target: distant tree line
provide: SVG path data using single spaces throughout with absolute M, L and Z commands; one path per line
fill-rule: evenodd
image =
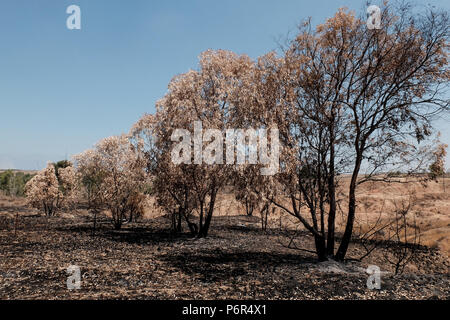
M 0 189 L 5 195 L 9 196 L 24 197 L 25 195 L 25 186 L 28 181 L 34 176 L 34 174 L 11 170 L 7 170 L 0 173 Z

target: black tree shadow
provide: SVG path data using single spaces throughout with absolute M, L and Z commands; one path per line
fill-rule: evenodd
M 176 268 L 188 276 L 194 277 L 203 282 L 218 282 L 240 276 L 245 276 L 254 273 L 264 273 L 269 274 L 280 267 L 297 267 L 303 264 L 317 263 L 315 257 L 303 256 L 305 255 L 245 251 L 233 253 L 226 253 L 219 250 L 208 250 L 200 253 L 186 252 L 168 255 L 162 255 L 157 258 L 165 262 L 172 267 Z

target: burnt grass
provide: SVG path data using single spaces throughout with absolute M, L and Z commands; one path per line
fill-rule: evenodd
M 94 235 L 92 231 L 92 222 L 84 216 L 71 218 L 32 216 L 22 216 L 16 222 L 11 218 L 3 217 L 0 222 L 0 299 L 270 299 L 294 300 L 313 299 L 450 299 L 450 279 L 448 271 L 448 259 L 434 249 L 423 247 L 417 252 L 418 258 L 400 275 L 394 275 L 392 267 L 386 261 L 387 250 L 379 250 L 362 262 L 349 260 L 343 263 L 329 262 L 318 263 L 313 253 L 288 248 L 289 237 L 275 229 L 264 232 L 260 230 L 257 218 L 242 216 L 214 218 L 209 237 L 205 239 L 194 239 L 187 233 L 176 235 L 170 232 L 168 220 L 163 217 L 125 225 L 121 231 L 114 231 L 106 219 L 101 219 Z M 381 290 L 369 290 L 366 284 L 369 276 L 366 272 L 368 265 L 378 265 L 382 271 Z M 68 291 L 66 282 L 69 275 L 66 270 L 72 264 L 81 268 L 81 289 Z M 296 246 L 313 250 L 313 241 L 307 233 L 301 233 L 296 240 Z M 349 250 L 349 258 L 361 256 L 364 251 L 358 243 L 354 243 Z

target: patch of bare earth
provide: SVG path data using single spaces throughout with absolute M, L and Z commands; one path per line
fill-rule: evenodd
M 163 217 L 149 219 L 137 224 L 127 224 L 122 231 L 113 231 L 106 218 L 102 217 L 96 234 L 92 235 L 92 223 L 87 215 L 73 214 L 48 219 L 26 211 L 17 219 L 11 214 L 4 214 L 6 207 L 2 207 L 0 226 L 0 299 L 450 299 L 450 283 L 447 260 L 435 249 L 424 247 L 419 252 L 419 258 L 404 275 L 394 276 L 381 254 L 375 254 L 363 262 L 351 262 L 341 263 L 331 262 L 317 263 L 314 254 L 289 249 L 282 244 L 289 240 L 275 229 L 265 232 L 260 230 L 257 218 L 242 216 L 219 216 L 214 218 L 210 236 L 206 239 L 194 240 L 187 234 L 174 236 L 167 229 L 169 222 Z M 368 275 L 365 270 L 371 264 L 378 265 L 383 272 L 381 290 L 369 290 L 366 285 Z M 66 284 L 68 275 L 65 271 L 69 265 L 78 265 L 81 269 L 81 290 L 68 291 Z M 302 233 L 298 239 L 304 248 L 313 248 L 313 242 L 309 235 Z M 350 249 L 349 257 L 357 257 L 363 252 L 356 243 Z

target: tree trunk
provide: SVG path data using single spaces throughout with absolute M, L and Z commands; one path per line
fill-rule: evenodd
M 328 260 L 327 259 L 327 253 L 325 243 L 325 239 L 326 238 L 315 235 L 315 243 L 316 251 L 318 258 L 318 259 L 320 262 Z
M 334 161 L 335 153 L 334 143 L 332 143 L 330 149 L 330 169 L 328 185 L 329 199 L 329 206 L 328 225 L 327 232 L 328 230 L 327 239 L 327 253 L 328 257 L 334 257 L 335 237 L 335 227 L 336 205 L 336 196 L 335 173 L 335 165 Z
M 199 233 L 199 237 L 207 237 L 210 225 L 214 210 L 215 202 L 217 191 L 213 191 L 211 195 L 207 216 L 205 217 L 205 221 L 204 225 L 200 228 Z
M 190 231 L 192 235 L 196 236 L 198 232 L 198 228 L 196 224 L 189 221 L 188 214 L 186 214 L 186 212 L 185 208 L 181 208 L 180 214 L 184 217 Z
M 253 214 L 253 210 L 254 212 L 253 205 L 249 202 L 251 201 L 247 200 L 245 201 L 246 207 L 246 212 L 247 216 L 252 216 Z
M 111 210 L 113 218 L 114 229 L 116 230 L 120 230 L 122 225 L 122 214 L 119 213 L 119 209 L 118 209 L 113 210 L 115 211 Z
M 181 207 L 178 212 L 177 218 L 178 218 L 176 231 L 179 233 L 183 232 L 182 231 L 182 214 Z
M 130 216 L 128 222 L 131 223 L 133 222 L 133 210 L 130 210 Z
M 203 226 L 203 218 L 204 214 L 203 209 L 204 211 L 204 206 L 203 202 L 204 201 L 200 202 L 200 215 L 199 219 L 198 234 L 197 236 L 200 237 L 202 237 L 202 231 L 204 227 Z
M 343 261 L 347 252 L 349 244 L 351 240 L 352 235 L 355 216 L 356 208 L 356 195 L 357 179 L 359 172 L 361 164 L 362 158 L 362 154 L 358 153 L 355 165 L 355 167 L 353 172 L 349 189 L 349 205 L 347 219 L 346 228 L 340 245 L 338 250 L 336 254 L 336 260 Z
M 204 226 L 203 224 L 202 228 L 201 228 L 199 233 L 200 237 L 207 237 L 210 225 L 210 224 L 212 217 L 212 213 L 208 212 L 207 217 L 206 215 Z

